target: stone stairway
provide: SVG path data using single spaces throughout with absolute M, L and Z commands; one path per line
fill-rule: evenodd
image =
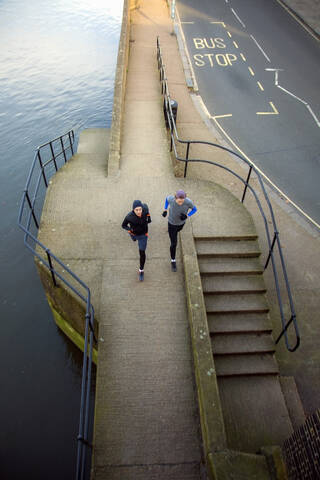
M 229 448 L 246 452 L 256 452 L 264 445 L 280 444 L 291 433 L 292 428 L 279 380 L 279 371 L 275 356 L 275 344 L 273 338 L 262 268 L 258 240 L 256 235 L 244 236 L 194 236 L 207 315 L 211 343 Z

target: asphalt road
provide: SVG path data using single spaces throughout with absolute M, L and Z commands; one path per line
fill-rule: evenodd
M 178 0 L 178 11 L 201 96 L 211 116 L 214 126 L 236 147 L 260 168 L 268 178 L 314 221 L 320 225 L 320 43 L 314 38 L 275 0 Z

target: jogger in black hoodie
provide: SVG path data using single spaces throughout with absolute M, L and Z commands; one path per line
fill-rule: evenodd
M 127 214 L 122 224 L 122 228 L 128 231 L 133 241 L 138 241 L 140 258 L 139 278 L 140 282 L 144 280 L 144 268 L 146 257 L 145 251 L 147 247 L 148 233 L 148 224 L 151 223 L 151 219 L 148 207 L 145 203 L 144 205 L 140 200 L 135 200 L 133 203 L 133 207 L 132 211 Z

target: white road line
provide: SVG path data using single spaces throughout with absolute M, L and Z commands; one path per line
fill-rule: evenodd
M 317 118 L 315 114 L 311 108 L 309 104 L 306 105 L 306 106 L 310 113 L 314 119 L 318 127 L 320 128 L 320 122 L 318 118 Z
M 270 71 L 275 72 L 275 85 L 278 86 L 278 73 L 279 71 L 283 71 L 283 69 L 271 68 L 266 68 L 265 71 Z
M 293 97 L 297 100 L 305 105 L 308 105 L 308 103 L 297 96 L 295 95 L 291 92 L 287 90 L 283 87 L 278 84 L 277 83 L 277 87 L 282 90 L 289 95 Z
M 257 41 L 253 35 L 250 35 L 250 36 L 253 40 L 262 53 L 264 55 L 268 62 L 271 62 L 270 58 L 267 55 Z
M 231 10 L 237 19 L 243 27 L 243 28 L 247 28 L 246 27 L 244 23 L 237 14 L 233 8 L 231 8 Z
M 319 120 L 309 104 L 305 101 L 296 95 L 286 89 L 279 84 L 279 71 L 283 71 L 283 69 L 273 69 L 267 68 L 266 71 L 271 71 L 275 72 L 275 86 L 276 86 L 280 89 L 300 102 L 306 107 L 313 118 L 317 126 L 320 128 L 320 120 Z
M 301 208 L 276 185 L 261 169 L 245 154 L 232 139 L 226 132 L 219 123 L 216 118 L 213 117 L 213 119 L 224 135 L 235 148 L 239 151 L 241 155 L 249 161 L 264 178 L 280 195 L 306 218 L 315 226 L 320 230 L 320 225 Z
M 192 21 L 181 21 L 181 24 L 194 24 L 194 22 Z
M 254 165 L 257 170 L 263 177 L 280 195 L 283 198 L 289 203 L 297 210 L 307 219 L 315 226 L 320 230 L 320 225 L 312 218 L 300 207 L 278 187 L 257 165 L 246 155 L 232 139 L 222 127 L 218 120 L 220 116 L 212 116 L 208 110 L 201 96 L 195 94 L 191 94 L 191 97 L 196 107 L 202 118 L 207 117 L 213 120 L 218 127 L 222 132 L 225 137 L 223 141 L 230 149 L 230 143 L 238 150 L 240 154 L 252 164 Z M 230 114 L 225 116 L 230 117 Z M 230 142 L 228 145 L 228 141 Z

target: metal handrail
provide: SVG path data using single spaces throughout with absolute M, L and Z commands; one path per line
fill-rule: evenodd
M 244 184 L 244 188 L 241 200 L 243 204 L 248 189 L 253 195 L 262 217 L 269 249 L 267 259 L 264 268 L 265 271 L 271 261 L 277 297 L 279 307 L 282 329 L 275 343 L 278 344 L 281 338 L 284 336 L 287 349 L 292 353 L 300 346 L 300 337 L 293 300 L 280 240 L 274 213 L 263 179 L 260 173 L 253 164 L 238 153 L 224 146 L 211 142 L 192 140 L 183 140 L 179 138 L 174 113 L 173 115 L 172 107 L 165 67 L 163 61 L 159 37 L 157 37 L 157 55 L 158 69 L 160 74 L 161 90 L 164 101 L 164 112 L 168 127 L 170 130 L 170 151 L 174 151 L 175 158 L 180 161 L 185 163 L 184 174 L 186 178 L 189 163 L 206 163 L 221 168 L 234 176 Z M 190 158 L 190 144 L 200 144 L 221 149 L 237 157 L 250 168 L 246 180 L 230 168 L 216 162 L 207 160 Z M 279 275 L 274 256 L 274 250 L 276 244 L 280 260 L 281 269 L 285 284 L 290 310 L 290 316 L 289 320 L 285 320 L 284 307 L 280 290 Z M 253 170 L 256 175 L 261 189 L 268 208 L 274 233 L 270 234 L 269 225 L 266 214 L 256 191 L 249 183 L 251 176 Z M 177 146 L 175 142 L 186 145 L 186 151 L 185 158 L 180 157 L 177 151 Z M 291 344 L 288 338 L 288 327 L 293 324 L 294 329 L 295 339 L 294 345 Z
M 19 228 L 24 232 L 24 244 L 32 253 L 50 272 L 54 287 L 59 287 L 58 279 L 65 285 L 86 304 L 85 323 L 85 331 L 81 389 L 79 428 L 77 439 L 77 453 L 76 480 L 84 480 L 86 475 L 86 467 L 87 453 L 92 447 L 89 431 L 90 409 L 90 397 L 92 370 L 93 345 L 97 342 L 94 332 L 95 319 L 90 290 L 86 284 L 64 263 L 43 244 L 37 237 L 40 224 L 40 220 L 44 197 L 42 198 L 40 189 L 42 184 L 47 189 L 50 179 L 69 159 L 74 153 L 74 146 L 75 136 L 74 129 L 50 141 L 39 146 L 36 150 L 32 164 L 28 175 L 19 210 L 18 221 Z M 76 286 L 72 285 L 71 280 L 75 281 Z

